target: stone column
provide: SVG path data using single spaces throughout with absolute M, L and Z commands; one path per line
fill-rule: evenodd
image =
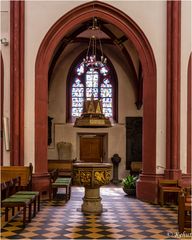
M 166 162 L 165 177 L 172 179 L 178 179 L 181 177 L 180 162 L 180 63 L 181 41 L 181 2 L 179 1 L 167 1 L 167 112 L 166 117 L 167 115 L 166 144 Z
M 24 16 L 25 12 L 25 1 L 10 1 L 10 111 L 11 109 L 10 116 L 10 144 L 11 148 L 10 157 L 10 165 L 24 165 L 24 81 L 24 44 L 25 26 L 24 28 L 25 18 Z

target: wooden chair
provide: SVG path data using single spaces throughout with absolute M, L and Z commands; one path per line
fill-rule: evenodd
M 40 209 L 40 196 L 39 192 L 25 191 L 18 191 L 20 188 L 20 177 L 17 177 L 1 184 L 1 191 L 5 191 L 6 189 L 6 194 L 4 199 L 1 202 L 1 206 L 6 209 L 5 210 L 5 221 L 8 221 L 8 215 L 9 209 L 12 209 L 12 216 L 16 215 L 15 214 L 15 208 L 17 207 L 19 212 L 21 207 L 22 208 L 23 218 L 23 224 L 25 227 L 26 221 L 26 211 L 28 207 L 28 220 L 30 223 L 31 219 L 32 205 L 34 206 L 33 209 L 33 216 L 35 216 L 37 211 L 41 210 Z M 38 200 L 38 208 L 36 208 L 37 202 Z
M 58 177 L 58 169 L 51 169 L 53 170 L 49 171 L 50 177 L 49 192 L 49 197 L 50 201 L 52 197 L 52 190 L 53 192 L 52 187 L 52 185 L 56 180 Z
M 8 194 L 8 184 L 7 186 L 6 182 L 1 182 L 1 200 L 5 200 L 3 199 L 7 198 Z
M 21 178 L 19 177 L 15 177 L 17 178 L 13 178 L 10 182 L 10 183 L 13 182 L 14 189 L 13 189 L 11 193 L 9 188 L 9 197 L 11 194 L 11 197 L 15 197 L 19 198 L 23 197 L 24 198 L 28 198 L 32 200 L 32 203 L 34 203 L 34 211 L 33 216 L 36 216 L 36 212 L 40 211 L 40 193 L 37 191 L 25 191 L 20 189 L 22 189 L 21 186 Z M 37 209 L 36 207 L 37 205 Z
M 29 196 L 29 198 L 33 198 L 33 196 L 35 197 L 34 202 L 34 216 L 36 216 L 36 212 L 40 211 L 40 193 L 37 191 L 19 191 L 15 194 L 25 196 Z M 37 205 L 37 209 L 36 207 Z
M 57 178 L 55 182 L 52 182 L 50 188 L 51 188 L 50 193 L 50 201 L 52 198 L 52 194 L 54 199 L 54 196 L 55 198 L 58 188 L 65 188 L 66 192 L 66 200 L 69 200 L 71 196 L 71 183 L 72 179 L 70 178 L 66 178 L 61 177 Z
M 189 189 L 184 189 L 179 195 L 178 215 L 178 219 L 179 231 L 180 233 L 187 232 L 191 232 L 191 220 L 192 204 L 192 200 L 191 189 L 187 188 Z
M 163 179 L 164 180 L 159 180 L 159 202 L 162 207 L 164 204 L 164 197 L 165 193 L 176 193 L 177 195 L 181 192 L 182 188 L 179 186 L 178 181 L 179 180 Z
M 29 209 L 28 214 L 28 221 L 31 222 L 31 215 L 32 201 L 33 203 L 32 199 L 20 197 L 14 198 L 16 197 L 12 197 L 13 195 L 10 196 L 8 191 L 8 197 L 7 197 L 1 201 L 1 207 L 4 208 L 5 208 L 5 221 L 8 221 L 8 214 L 10 207 L 12 210 L 12 216 L 14 216 L 14 211 L 16 206 L 18 209 L 22 208 L 23 220 L 23 225 L 25 228 L 26 220 L 26 212 L 27 208 Z M 12 180 L 9 182 L 4 183 L 4 188 L 6 184 L 7 185 L 8 190 L 12 191 L 10 193 L 12 194 L 15 188 L 15 182 Z

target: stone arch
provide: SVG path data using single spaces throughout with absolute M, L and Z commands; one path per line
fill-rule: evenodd
M 67 34 L 68 31 L 76 25 L 96 16 L 116 26 L 131 40 L 138 52 L 140 60 L 142 65 L 143 73 L 143 119 L 144 117 L 143 126 L 143 175 L 153 176 L 156 172 L 156 65 L 154 55 L 150 44 L 145 35 L 138 25 L 128 16 L 123 12 L 112 6 L 103 2 L 97 1 L 88 2 L 73 9 L 64 15 L 49 29 L 41 44 L 37 55 L 35 69 L 35 170 L 36 174 L 45 173 L 47 170 L 47 113 L 48 91 L 48 74 L 49 64 L 53 55 L 54 51 L 63 37 Z M 155 188 L 153 186 L 154 191 L 155 193 Z
M 0 99 L 1 103 L 0 104 L 0 128 L 2 132 L 3 130 L 3 113 L 4 97 L 4 64 L 2 54 L 0 51 L 0 66 L 1 70 L 0 79 L 0 97 L 1 95 Z M 0 144 L 1 148 L 0 154 L 1 158 L 0 164 L 3 165 L 3 137 Z
M 191 133 L 192 128 L 191 123 L 192 118 L 191 101 L 192 103 L 191 91 L 192 83 L 191 85 L 192 68 L 192 53 L 191 53 L 189 58 L 188 65 L 188 83 L 187 104 L 187 137 L 187 174 L 191 174 L 191 160 L 192 155 L 191 144 L 192 140 Z

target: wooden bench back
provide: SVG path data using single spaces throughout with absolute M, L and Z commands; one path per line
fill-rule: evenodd
M 179 184 L 178 180 L 164 179 L 160 180 L 159 181 L 159 186 L 170 186 L 175 187 L 179 186 Z
M 50 179 L 51 183 L 55 182 L 58 177 L 58 169 L 53 169 L 53 170 L 49 172 L 50 176 Z
M 192 201 L 191 188 L 184 188 L 180 194 L 179 195 L 178 215 L 179 232 L 182 233 L 185 231 L 190 233 L 191 231 L 191 219 L 192 205 Z
M 1 173 L 1 182 L 5 182 L 10 180 L 14 178 L 19 176 L 20 178 L 20 186 L 30 190 L 32 187 L 32 172 L 33 168 L 31 163 L 29 166 L 2 166 L 0 167 Z
M 53 170 L 54 169 L 58 169 L 59 175 L 61 174 L 66 175 L 72 175 L 73 165 L 73 160 L 48 160 L 48 170 L 49 172 Z

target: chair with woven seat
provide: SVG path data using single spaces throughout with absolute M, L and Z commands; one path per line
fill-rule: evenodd
M 159 202 L 161 206 L 163 206 L 165 202 L 164 199 L 164 195 L 167 193 L 176 193 L 178 195 L 181 191 L 182 190 L 181 186 L 179 186 L 178 180 L 164 179 L 160 180 L 159 181 Z

